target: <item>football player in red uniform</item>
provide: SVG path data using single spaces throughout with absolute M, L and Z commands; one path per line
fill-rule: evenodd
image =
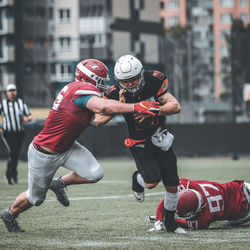
M 164 221 L 166 227 L 168 231 L 178 233 L 185 233 L 185 230 L 179 227 L 174 218 L 178 197 L 177 187 L 179 183 L 179 178 L 177 172 L 177 161 L 176 156 L 171 146 L 173 141 L 173 136 L 165 127 L 165 116 L 175 114 L 180 112 L 181 107 L 178 101 L 168 91 L 168 80 L 165 74 L 158 71 L 145 71 L 140 61 L 132 55 L 126 55 L 119 58 L 116 63 L 114 69 L 115 78 L 118 84 L 110 89 L 104 96 L 104 98 L 118 100 L 122 102 L 131 103 L 143 100 L 154 101 L 160 102 L 160 113 L 154 117 L 148 117 L 147 115 L 135 114 L 123 114 L 128 127 L 129 137 L 125 141 L 125 145 L 130 149 L 136 164 L 138 170 L 133 173 L 132 180 L 132 189 L 135 197 L 138 202 L 144 202 L 144 189 L 147 188 L 151 189 L 157 186 L 160 181 L 162 181 L 166 190 L 165 195 L 166 202 L 164 206 L 165 210 Z M 96 115 L 96 122 L 100 124 L 108 122 L 113 116 Z
M 176 215 L 177 221 L 181 227 L 193 230 L 207 229 L 211 223 L 220 220 L 227 220 L 226 225 L 236 226 L 250 221 L 250 184 L 246 182 L 237 180 L 225 183 L 220 183 L 201 180 L 193 181 L 187 179 L 181 178 L 180 183 L 178 187 L 180 191 Z M 162 200 L 157 207 L 156 215 L 154 227 L 148 231 L 156 231 L 165 230 L 163 222 L 164 204 L 164 200 Z M 154 217 L 150 216 L 149 219 L 154 222 Z
M 107 86 L 104 81 L 108 80 L 108 69 L 102 62 L 94 59 L 88 59 L 78 63 L 75 74 L 75 82 L 70 83 L 63 88 L 54 102 L 42 131 L 35 137 L 28 150 L 28 163 L 29 167 L 28 180 L 28 190 L 20 194 L 9 209 L 6 209 L 1 212 L 1 217 L 9 232 L 20 232 L 24 231 L 18 224 L 16 219 L 19 214 L 33 206 L 40 206 L 45 199 L 46 195 L 49 188 L 54 191 L 59 202 L 65 206 L 69 206 L 69 201 L 65 191 L 65 187 L 73 184 L 94 183 L 103 178 L 104 173 L 102 168 L 92 154 L 83 146 L 75 141 L 90 123 L 95 113 L 104 114 L 131 113 L 138 113 L 151 115 L 155 116 L 159 111 L 159 103 L 142 101 L 134 104 L 127 104 L 112 100 L 108 101 L 100 97 Z M 53 180 L 54 174 L 61 165 L 73 172 Z

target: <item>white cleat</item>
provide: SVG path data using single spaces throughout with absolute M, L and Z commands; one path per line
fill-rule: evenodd
M 157 221 L 154 223 L 154 227 L 146 231 L 149 231 L 147 232 L 161 231 L 165 231 L 166 230 L 164 225 L 162 221 Z
M 187 231 L 184 229 L 180 227 L 178 227 L 174 232 L 174 233 L 179 234 L 187 234 Z
M 133 193 L 136 199 L 136 201 L 142 203 L 144 201 L 145 197 L 145 193 L 143 192 L 140 193 L 138 192 L 133 191 Z

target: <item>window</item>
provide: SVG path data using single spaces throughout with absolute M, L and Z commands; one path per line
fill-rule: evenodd
M 175 10 L 179 9 L 179 4 L 178 0 L 171 0 L 173 1 L 168 1 L 168 9 L 171 10 Z
M 80 17 L 92 17 L 96 16 L 99 17 L 104 15 L 104 6 L 100 4 L 92 4 L 94 5 L 85 6 L 81 6 L 80 11 Z
M 247 14 L 245 13 L 241 13 L 240 15 L 240 19 L 245 23 L 247 23 Z
M 60 9 L 59 12 L 59 22 L 62 24 L 66 24 L 70 23 L 70 9 Z
M 3 17 L 2 13 L 2 9 L 0 9 L 0 30 L 3 30 L 3 18 L 2 15 Z
M 228 57 L 229 53 L 228 52 L 228 47 L 226 45 L 222 45 L 220 48 L 220 55 L 223 57 Z
M 65 51 L 66 51 L 70 50 L 71 46 L 71 38 L 69 37 L 60 37 L 59 40 L 59 49 Z
M 228 29 L 226 30 L 221 30 L 220 33 L 220 38 L 221 40 L 225 40 L 227 35 L 228 37 L 230 34 L 230 30 Z
M 41 7 L 38 7 L 36 10 L 36 16 L 41 18 L 45 18 L 45 8 Z
M 227 13 L 225 14 L 221 14 L 220 16 L 220 20 L 222 24 L 231 24 L 232 20 L 232 14 Z
M 67 63 L 63 63 L 61 64 L 57 64 L 56 70 L 57 76 L 57 80 L 61 81 L 65 81 L 73 79 L 72 78 L 72 68 L 71 64 Z
M 93 47 L 104 47 L 106 44 L 106 38 L 105 34 L 96 34 L 92 35 L 84 35 L 80 37 L 80 48 L 89 48 L 91 45 L 91 43 Z
M 168 17 L 168 26 L 177 26 L 179 24 L 179 20 L 178 16 L 171 16 L 173 17 Z
M 234 7 L 234 0 L 220 0 L 220 6 L 226 8 L 230 8 Z
M 162 0 L 160 3 L 160 9 L 164 9 L 165 5 L 164 7 L 164 2 Z
M 240 0 L 240 7 L 247 7 L 247 0 Z
M 49 9 L 49 19 L 53 19 L 53 8 L 51 6 Z
M 0 58 L 3 58 L 3 47 L 2 36 L 0 39 Z

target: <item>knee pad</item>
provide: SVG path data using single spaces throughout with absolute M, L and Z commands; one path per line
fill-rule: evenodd
M 102 168 L 100 167 L 97 169 L 93 172 L 92 171 L 93 176 L 92 180 L 93 182 L 97 182 L 103 178 L 104 176 L 104 172 Z

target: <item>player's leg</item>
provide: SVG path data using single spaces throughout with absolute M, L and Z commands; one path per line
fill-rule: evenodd
M 13 163 L 12 170 L 12 182 L 16 184 L 18 183 L 18 174 L 17 169 L 19 157 L 23 140 L 24 138 L 24 132 L 20 132 L 18 133 L 17 133 L 16 137 L 14 153 Z
M 244 216 L 240 218 L 235 220 L 228 221 L 225 223 L 231 226 L 237 226 L 241 224 L 243 224 L 249 221 L 250 221 L 250 184 L 246 182 L 244 182 L 244 185 L 242 187 L 242 191 L 243 191 L 247 201 L 247 205 L 246 212 Z
M 157 161 L 159 165 L 160 173 L 161 173 L 162 181 L 166 189 L 164 199 L 164 224 L 167 230 L 167 231 L 171 232 L 180 233 L 185 233 L 185 230 L 179 227 L 178 223 L 175 220 L 175 215 L 178 199 L 178 189 L 177 187 L 179 183 L 179 179 L 177 171 L 177 159 L 175 153 L 174 153 L 172 148 L 171 147 L 168 151 L 164 151 L 160 150 L 159 155 L 158 153 Z
M 94 183 L 98 181 L 103 178 L 104 172 L 102 168 L 94 157 L 85 147 L 81 145 L 77 142 L 75 142 L 69 151 L 65 155 L 65 162 L 61 165 L 68 169 L 72 170 L 72 172 L 53 180 L 50 185 L 50 189 L 56 194 L 58 200 L 61 204 L 65 206 L 69 206 L 69 201 L 65 190 L 67 186 L 75 184 Z
M 19 214 L 25 211 L 34 205 L 37 206 L 41 205 L 44 200 L 51 181 L 53 177 L 55 172 L 60 165 L 60 161 L 57 156 L 51 155 L 46 155 L 36 150 L 31 142 L 29 147 L 28 154 L 28 162 L 29 166 L 28 177 L 28 190 L 20 194 L 9 209 L 6 209 L 1 212 L 1 217 L 8 230 L 11 232 L 21 232 L 25 231 L 18 225 L 17 220 L 16 220 Z
M 132 187 L 133 193 L 135 197 L 138 202 L 143 202 L 144 200 L 144 188 L 152 189 L 153 188 L 157 186 L 160 181 L 160 175 L 155 158 L 153 154 L 154 150 L 150 147 L 149 143 L 145 143 L 141 144 L 137 144 L 130 148 L 130 150 L 132 154 L 136 164 L 138 170 L 135 171 L 132 176 Z M 143 147 L 140 146 L 143 145 Z
M 62 181 L 66 184 L 66 186 L 74 184 L 93 183 L 95 183 L 102 179 L 104 175 L 104 172 L 102 168 L 90 151 L 86 148 L 77 142 L 75 142 L 72 147 L 67 154 L 66 159 L 63 165 L 65 167 L 70 170 L 74 171 L 70 173 L 61 177 Z
M 8 145 L 10 152 L 7 153 L 9 154 L 8 157 L 7 166 L 5 176 L 4 175 L 7 184 L 10 185 L 14 184 L 13 183 L 11 179 L 12 177 L 13 166 L 13 162 L 15 150 L 15 143 L 16 139 L 12 134 L 14 133 L 10 132 L 5 132 L 4 135 L 4 137 Z

